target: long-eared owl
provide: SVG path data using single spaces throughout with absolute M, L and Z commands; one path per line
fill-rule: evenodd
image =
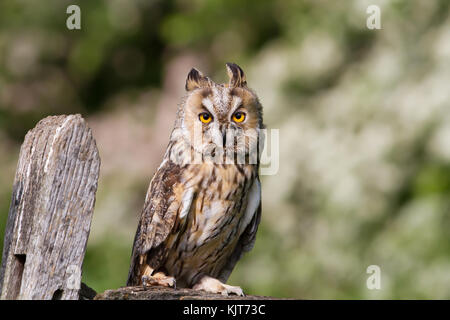
M 225 84 L 217 84 L 194 68 L 189 73 L 186 80 L 186 95 L 179 106 L 176 120 L 164 158 L 150 183 L 134 242 L 127 285 L 157 285 L 186 287 L 215 293 L 243 295 L 242 288 L 225 284 L 234 267 L 243 254 L 252 249 L 261 215 L 261 187 L 258 174 L 263 125 L 262 107 L 256 94 L 248 88 L 244 72 L 237 64 L 227 63 L 229 82 Z

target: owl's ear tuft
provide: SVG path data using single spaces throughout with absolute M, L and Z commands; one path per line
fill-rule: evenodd
M 230 78 L 229 82 L 229 86 L 232 87 L 242 87 L 247 85 L 245 84 L 247 84 L 245 75 L 243 71 L 237 64 L 231 63 L 226 63 L 227 70 L 229 78 Z
M 192 68 L 188 74 L 186 81 L 185 87 L 186 91 L 191 91 L 198 88 L 205 87 L 209 87 L 211 83 L 211 80 L 207 77 L 204 76 L 201 72 L 194 68 Z

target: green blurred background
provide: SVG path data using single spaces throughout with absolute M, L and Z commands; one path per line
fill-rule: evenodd
M 254 250 L 240 261 L 228 282 L 244 288 L 250 294 L 312 299 L 323 298 L 450 298 L 450 1 L 394 0 L 295 1 L 291 0 L 129 1 L 1 0 L 0 7 L 0 241 L 1 246 L 9 207 L 12 183 L 20 146 L 26 132 L 47 115 L 80 113 L 86 118 L 94 133 L 102 160 L 96 207 L 83 270 L 83 281 L 98 291 L 125 285 L 134 234 L 149 182 L 164 153 L 188 72 L 193 65 L 218 81 L 226 81 L 225 62 L 237 62 L 246 72 L 249 85 L 257 91 L 263 104 L 267 127 L 280 129 L 280 168 L 276 175 L 262 177 L 263 193 L 263 217 Z M 81 31 L 66 29 L 66 6 L 77 3 L 81 8 Z M 381 7 L 382 30 L 370 30 L 366 27 L 367 7 L 372 4 Z M 381 267 L 381 290 L 368 290 L 366 268 L 373 264 Z

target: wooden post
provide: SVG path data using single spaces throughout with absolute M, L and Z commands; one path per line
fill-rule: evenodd
M 105 292 L 97 294 L 94 298 L 94 300 L 226 300 L 279 300 L 279 298 L 264 296 L 251 296 L 253 295 L 240 296 L 232 295 L 226 296 L 219 294 L 207 293 L 207 292 L 190 289 L 181 288 L 177 289 L 156 286 L 147 288 L 146 290 L 141 286 L 136 286 L 134 287 L 124 287 L 114 290 L 106 290 Z
M 0 275 L 0 283 L 1 299 L 78 299 L 81 282 L 81 269 L 90 230 L 99 173 L 100 160 L 95 141 L 88 126 L 80 115 L 52 116 L 41 120 L 33 130 L 29 131 L 21 148 L 19 160 L 14 182 L 11 204 L 6 228 Z

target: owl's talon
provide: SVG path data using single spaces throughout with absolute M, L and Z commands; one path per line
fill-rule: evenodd
M 224 296 L 227 296 L 231 294 L 234 294 L 238 296 L 244 296 L 244 292 L 241 288 L 237 286 L 233 286 L 225 284 L 214 278 L 208 276 L 204 276 L 196 285 L 192 286 L 194 290 L 200 290 L 212 293 L 221 294 Z
M 239 296 L 245 296 L 244 292 L 243 291 L 240 287 L 236 286 L 224 285 L 225 289 L 227 293 L 227 295 L 231 293 L 236 295 Z
M 144 290 L 147 290 L 148 287 L 153 286 L 159 286 L 170 287 L 176 289 L 176 281 L 175 277 L 167 276 L 161 273 L 157 273 L 157 274 L 153 276 L 149 276 L 145 275 L 141 278 Z
M 145 275 L 141 278 L 143 289 L 146 290 L 147 290 L 147 287 L 148 277 L 149 276 Z
M 169 284 L 168 286 L 174 289 L 176 289 L 176 279 L 173 277 L 169 277 L 167 278 L 172 278 L 168 280 Z

